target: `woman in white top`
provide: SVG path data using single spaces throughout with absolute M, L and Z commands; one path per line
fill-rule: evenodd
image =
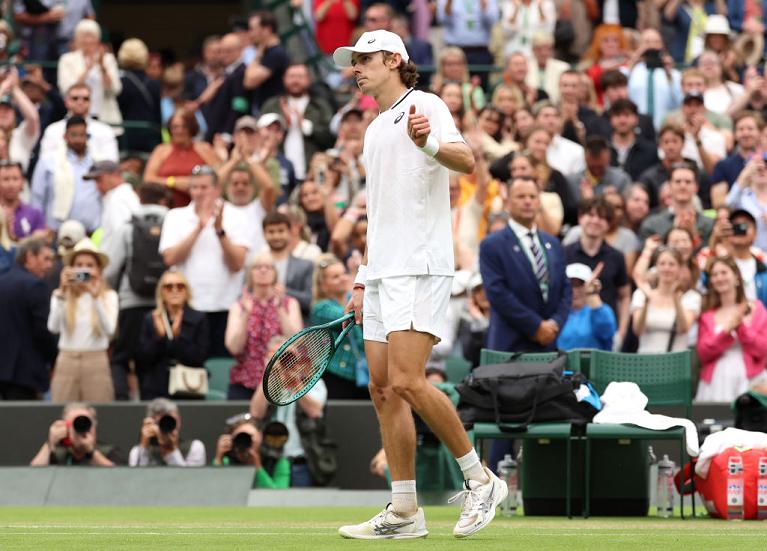
M 52 400 L 56 402 L 80 401 L 91 402 L 108 402 L 115 399 L 107 349 L 116 329 L 118 314 L 118 294 L 109 288 L 102 277 L 103 268 L 108 264 L 108 257 L 97 249 L 90 239 L 84 238 L 64 258 L 65 266 L 61 272 L 60 287 L 53 292 L 47 326 L 49 331 L 59 335 L 59 352 L 56 362 L 51 387 Z
M 106 51 L 104 45 L 100 43 L 101 37 L 101 28 L 94 20 L 84 19 L 75 28 L 74 50 L 61 56 L 58 63 L 58 87 L 63 92 L 67 92 L 72 85 L 84 83 L 90 87 L 91 96 L 90 116 L 110 125 L 120 125 L 123 121 L 116 98 L 122 92 L 122 86 L 118 71 L 118 66 L 114 55 Z
M 500 3 L 501 17 L 500 22 L 502 26 L 504 36 L 507 40 L 505 48 L 506 56 L 517 50 L 527 54 L 532 54 L 532 38 L 537 33 L 553 34 L 557 18 L 557 10 L 554 0 L 506 0 Z
M 724 79 L 722 65 L 720 57 L 714 52 L 710 50 L 706 50 L 700 56 L 697 63 L 706 80 L 706 89 L 704 93 L 704 104 L 707 109 L 716 113 L 732 115 L 729 110 L 733 104 L 744 92 L 743 86 L 737 83 L 730 81 Z
M 683 291 L 680 287 L 680 278 L 683 266 L 683 258 L 677 249 L 662 246 L 657 249 L 655 257 L 658 285 L 653 289 L 645 280 L 638 284 L 638 289 L 633 293 L 631 305 L 633 329 L 639 340 L 638 353 L 660 353 L 687 349 L 688 340 L 687 333 L 700 312 L 700 295 L 694 290 Z

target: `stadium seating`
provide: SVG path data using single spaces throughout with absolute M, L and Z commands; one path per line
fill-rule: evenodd
M 204 365 L 208 372 L 209 380 L 209 390 L 205 400 L 226 400 L 229 381 L 230 370 L 234 366 L 235 362 L 234 358 L 219 357 L 209 358 Z

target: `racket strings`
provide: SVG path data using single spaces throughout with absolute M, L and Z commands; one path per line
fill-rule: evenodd
M 311 388 L 316 380 L 321 374 L 330 356 L 334 342 L 331 332 L 326 330 L 309 331 L 288 345 L 273 362 L 268 379 L 268 392 L 273 401 L 279 403 L 290 403 L 297 396 L 303 395 L 307 388 Z

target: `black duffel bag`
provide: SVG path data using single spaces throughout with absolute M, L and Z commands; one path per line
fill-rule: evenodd
M 514 355 L 509 363 L 484 365 L 477 368 L 456 388 L 460 396 L 458 409 L 461 420 L 468 429 L 478 422 L 496 423 L 503 432 L 525 432 L 529 423 L 539 422 L 566 421 L 585 424 L 591 420 L 598 410 L 586 401 L 578 401 L 573 391 L 588 382 L 584 374 L 565 372 L 567 357 L 562 355 L 547 363 L 514 362 Z

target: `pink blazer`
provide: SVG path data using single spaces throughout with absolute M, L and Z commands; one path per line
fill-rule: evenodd
M 735 331 L 742 347 L 747 376 L 750 380 L 764 370 L 767 357 L 767 310 L 758 299 L 754 302 L 752 319 L 750 324 L 741 323 Z M 697 350 L 702 364 L 701 379 L 706 382 L 711 381 L 716 363 L 728 348 L 734 344 L 735 338 L 728 332 L 716 332 L 715 310 L 708 310 L 703 313 L 699 320 L 699 328 L 697 344 Z

